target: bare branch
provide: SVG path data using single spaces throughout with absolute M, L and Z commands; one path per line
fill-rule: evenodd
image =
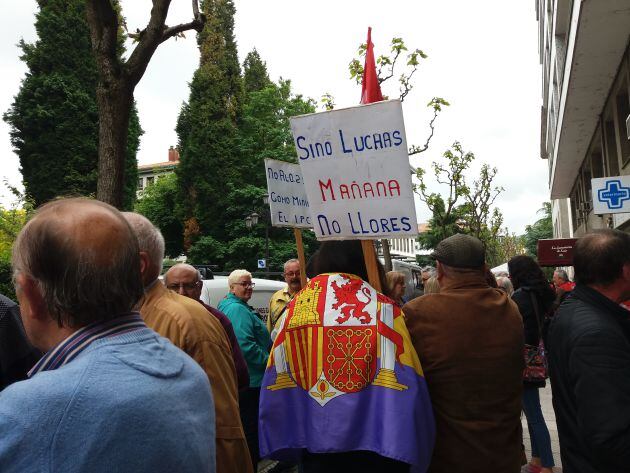
M 435 129 L 434 124 L 437 118 L 439 111 L 434 109 L 434 113 L 433 117 L 429 123 L 430 133 L 424 145 L 420 147 L 413 145 L 411 147 L 408 151 L 409 156 L 410 156 L 424 152 L 428 149 L 430 142 L 433 138 Z
M 205 22 L 196 19 L 188 23 L 178 25 L 174 27 L 167 27 L 164 31 L 162 37 L 161 42 L 163 42 L 174 36 L 176 36 L 185 31 L 192 30 L 201 31 Z
M 130 79 L 133 85 L 137 84 L 144 73 L 152 56 L 159 45 L 166 40 L 176 35 L 188 30 L 193 29 L 200 31 L 205 21 L 204 17 L 199 11 L 197 0 L 193 0 L 193 9 L 194 19 L 188 23 L 175 26 L 170 28 L 165 26 L 166 18 L 171 0 L 153 0 L 153 5 L 149 22 L 146 28 L 140 32 L 135 33 L 138 37 L 138 44 L 129 57 L 126 63 L 126 68 Z

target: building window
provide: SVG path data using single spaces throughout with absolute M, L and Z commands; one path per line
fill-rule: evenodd
M 143 190 L 143 180 L 142 178 L 138 178 L 138 190 Z
M 628 131 L 626 128 L 626 119 L 630 113 L 630 104 L 627 89 L 627 85 L 624 81 L 621 86 L 616 98 L 617 119 L 620 143 L 622 161 L 625 167 L 630 159 L 630 141 L 628 138 Z
M 146 178 L 146 185 L 147 187 L 153 184 L 154 182 L 154 177 L 152 176 L 150 176 Z
M 600 178 L 605 176 L 604 164 L 602 155 L 601 150 L 597 149 L 598 150 L 591 154 L 592 172 L 592 178 Z
M 612 117 L 611 117 L 604 121 L 604 136 L 605 134 L 604 142 L 606 154 L 606 159 L 608 166 L 609 176 L 619 176 L 619 163 L 618 154 L 615 137 L 615 129 Z

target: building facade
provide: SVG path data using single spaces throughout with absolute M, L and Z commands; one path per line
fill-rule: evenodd
M 608 227 L 630 231 L 630 213 L 597 215 L 593 213 L 591 179 L 595 178 L 630 174 L 630 66 L 630 0 L 535 0 L 539 30 L 539 53 L 543 76 L 541 120 L 541 158 L 549 160 L 549 184 L 555 238 L 578 237 L 593 229 Z
M 168 151 L 168 161 L 156 163 L 140 165 L 138 167 L 138 179 L 137 196 L 140 197 L 145 189 L 161 177 L 174 172 L 179 162 L 179 153 L 177 149 L 171 146 Z
M 421 249 L 416 237 L 405 237 L 403 238 L 398 238 L 388 239 L 392 258 L 415 263 L 416 261 L 416 255 L 426 255 L 432 252 L 428 250 Z M 428 230 L 428 223 L 418 223 L 418 233 L 422 233 Z

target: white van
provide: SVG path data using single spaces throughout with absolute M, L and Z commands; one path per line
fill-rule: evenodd
M 270 297 L 277 291 L 285 287 L 286 282 L 257 278 L 252 278 L 252 282 L 255 283 L 252 296 L 248 303 L 251 306 L 256 310 L 263 321 L 266 322 L 268 315 Z M 213 280 L 203 280 L 203 285 L 201 293 L 201 300 L 205 303 L 216 308 L 221 300 L 228 294 L 229 290 L 227 276 L 219 276 L 215 275 Z
M 405 281 L 406 287 L 404 296 L 406 300 L 410 300 L 422 295 L 423 291 L 421 271 L 422 273 L 422 268 L 415 264 L 393 259 L 392 260 L 392 270 L 405 274 Z

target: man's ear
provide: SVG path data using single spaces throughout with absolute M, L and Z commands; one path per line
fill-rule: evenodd
M 16 291 L 21 308 L 22 315 L 37 320 L 45 320 L 50 318 L 47 309 L 46 304 L 39 288 L 35 280 L 20 272 L 15 278 L 16 284 Z
M 436 260 L 437 279 L 441 279 L 444 275 L 444 269 L 440 261 Z
M 623 265 L 622 272 L 623 278 L 626 280 L 624 281 L 630 282 L 630 263 L 627 263 Z
M 148 269 L 150 264 L 150 260 L 147 253 L 144 251 L 140 251 L 139 256 L 140 254 L 140 268 L 141 274 L 143 277 L 146 273 Z

